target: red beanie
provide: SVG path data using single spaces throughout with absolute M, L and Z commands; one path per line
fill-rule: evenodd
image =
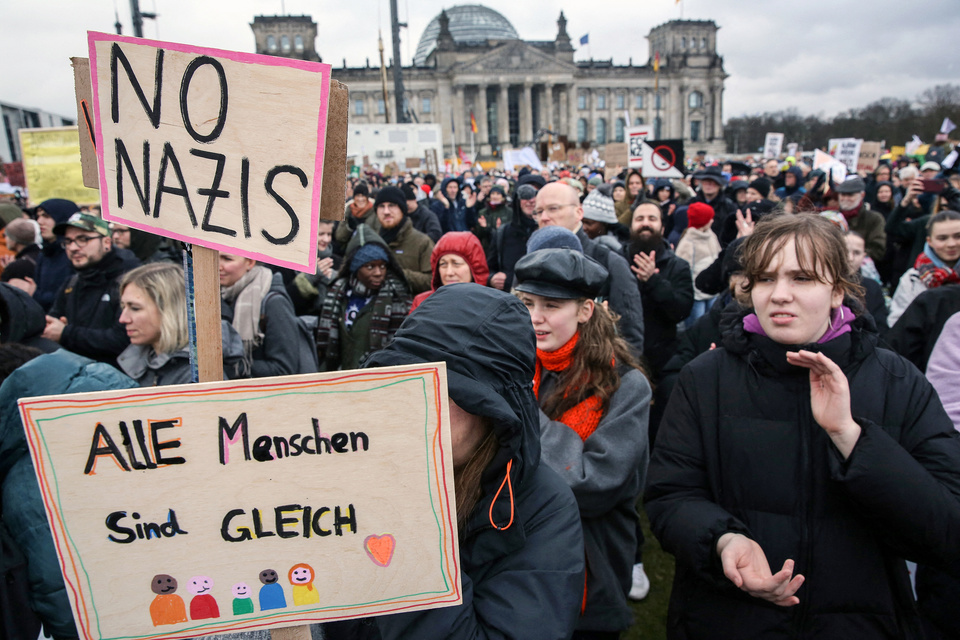
M 711 223 L 715 215 L 712 207 L 705 203 L 699 202 L 695 202 L 689 205 L 687 212 L 688 227 L 701 228 Z

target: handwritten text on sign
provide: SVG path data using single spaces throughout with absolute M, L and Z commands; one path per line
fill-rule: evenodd
M 88 36 L 103 217 L 161 235 L 305 271 L 315 271 L 316 241 L 330 77 L 330 65 L 282 58 L 231 52 L 90 32 Z
M 193 636 L 455 605 L 461 601 L 455 508 L 444 367 L 443 363 L 248 381 L 239 381 L 25 399 L 19 405 L 78 629 L 82 638 L 138 640 Z

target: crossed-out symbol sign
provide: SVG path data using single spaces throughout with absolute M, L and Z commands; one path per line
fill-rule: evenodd
M 652 161 L 653 167 L 660 171 L 664 171 L 676 165 L 676 155 L 672 148 L 666 145 L 660 145 L 653 148 Z

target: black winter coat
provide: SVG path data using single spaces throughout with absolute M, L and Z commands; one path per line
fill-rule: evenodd
M 644 283 L 634 278 L 642 299 L 644 325 L 644 356 L 656 379 L 677 348 L 677 324 L 689 315 L 694 302 L 693 281 L 689 264 L 663 244 L 656 251 L 655 264 L 660 273 L 655 273 Z M 627 247 L 627 262 L 632 264 L 637 251 Z
M 511 221 L 494 231 L 486 255 L 491 279 L 498 272 L 504 273 L 506 277 L 503 290 L 508 291 L 512 289 L 514 277 L 514 269 L 516 262 L 526 254 L 526 244 L 533 232 L 537 230 L 537 223 L 532 219 L 525 216 L 521 211 L 519 199 L 512 201 L 513 215 Z
M 105 253 L 100 261 L 77 272 L 63 284 L 49 312 L 55 318 L 66 317 L 68 321 L 61 335 L 60 343 L 62 347 L 80 355 L 115 365 L 115 358 L 130 344 L 124 326 L 119 323 L 120 309 L 119 282 L 123 275 L 140 264 L 132 252 L 121 249 L 114 249 Z
M 388 347 L 371 355 L 364 366 L 381 366 L 446 361 L 450 396 L 468 413 L 489 417 L 500 449 L 482 474 L 482 495 L 472 511 L 465 530 L 460 532 L 460 553 L 463 602 L 457 606 L 376 618 L 383 638 L 436 639 L 516 638 L 559 639 L 569 638 L 577 621 L 584 592 L 584 543 L 577 504 L 570 489 L 557 474 L 541 462 L 538 409 L 532 387 L 536 346 L 528 313 L 514 296 L 472 283 L 443 285 L 409 316 Z M 506 473 L 513 484 L 503 484 Z M 511 344 L 504 343 L 504 336 L 511 336 Z
M 25 292 L 11 285 L 4 283 L 0 283 L 0 344 L 17 343 L 36 348 L 46 353 L 59 349 L 59 345 L 54 341 L 41 337 L 46 325 L 44 310 L 37 301 Z
M 927 364 L 933 349 L 946 321 L 955 313 L 960 312 L 960 285 L 948 285 L 925 291 L 915 298 L 894 325 L 884 337 L 892 349 L 909 360 L 922 371 L 926 370 Z
M 960 558 L 960 440 L 932 387 L 915 368 L 896 354 L 878 348 L 870 319 L 857 317 L 852 331 L 824 344 L 803 346 L 824 353 L 840 366 L 849 381 L 852 415 L 863 430 L 850 456 L 845 461 L 812 416 L 808 371 L 786 363 L 787 346 L 744 331 L 740 316 L 724 334 L 723 347 L 699 356 L 680 373 L 680 380 L 667 407 L 649 469 L 645 503 L 654 532 L 666 550 L 676 556 L 677 567 L 669 614 L 669 638 L 772 638 L 920 638 L 904 558 L 937 565 Z M 716 549 L 717 540 L 726 532 L 742 533 L 759 543 L 774 572 L 789 558 L 806 580 L 797 593 L 801 604 L 788 608 L 778 607 L 740 591 L 724 576 Z

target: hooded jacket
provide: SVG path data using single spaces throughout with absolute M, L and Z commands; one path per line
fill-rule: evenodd
M 785 351 L 797 349 L 745 331 L 742 322 L 746 309 L 724 324 L 723 347 L 701 355 L 684 368 L 666 409 L 649 468 L 645 504 L 654 532 L 666 551 L 676 556 L 676 574 L 668 617 L 669 638 L 830 638 L 920 638 L 905 559 L 938 565 L 960 558 L 960 439 L 930 385 L 917 370 L 897 354 L 878 348 L 871 318 L 858 315 L 849 332 L 827 342 L 802 347 L 824 353 L 842 369 L 849 383 L 852 416 L 863 430 L 849 457 L 844 459 L 811 414 L 809 371 L 786 362 Z M 797 593 L 801 604 L 782 608 L 748 595 L 725 577 L 716 549 L 717 540 L 726 532 L 740 533 L 759 543 L 774 571 L 790 558 L 806 580 Z
M 420 293 L 428 290 L 430 286 L 430 257 L 434 247 L 433 241 L 425 234 L 416 230 L 408 216 L 404 216 L 403 220 L 399 223 L 399 229 L 394 238 L 387 243 L 408 284 L 411 293 Z M 385 235 L 386 230 L 381 227 L 379 231 L 381 236 Z
M 33 295 L 45 310 L 49 310 L 53 303 L 61 286 L 75 271 L 63 248 L 55 241 L 49 243 L 45 241 L 37 261 L 34 277 L 37 287 Z M 59 224 L 67 221 L 71 215 L 79 210 L 76 204 L 71 201 L 63 199 L 50 199 L 42 202 L 38 206 Z
M 535 357 L 535 340 L 528 312 L 514 296 L 472 283 L 459 283 L 442 287 L 406 320 L 390 346 L 372 355 L 365 366 L 384 366 L 445 361 L 450 398 L 468 413 L 488 417 L 500 447 L 482 475 L 482 495 L 459 537 L 463 602 L 459 606 L 378 617 L 377 621 L 383 638 L 447 638 L 452 640 L 482 638 L 515 638 L 562 639 L 571 637 L 581 607 L 584 585 L 584 549 L 577 504 L 565 483 L 540 460 L 538 408 L 532 389 Z M 511 483 L 502 485 L 507 474 Z
M 439 199 L 435 200 L 432 207 L 439 220 L 444 233 L 451 231 L 469 231 L 477 225 L 477 216 L 476 207 L 467 207 L 459 187 L 459 182 L 456 178 L 448 177 L 442 181 L 439 193 L 450 202 L 450 207 L 445 207 Z M 446 188 L 451 181 L 458 184 L 458 192 L 456 198 L 450 201 L 447 195 Z
M 318 322 L 317 339 L 318 360 L 322 371 L 357 368 L 367 355 L 382 348 L 388 344 L 408 313 L 411 297 L 403 272 L 386 242 L 368 225 L 360 225 L 346 247 L 346 254 L 338 278 L 330 287 L 324 300 Z M 388 257 L 387 274 L 379 290 L 357 315 L 351 328 L 347 329 L 344 320 L 353 275 L 350 270 L 350 263 L 355 253 L 363 246 L 371 243 L 382 246 Z
M 20 398 L 107 390 L 136 388 L 136 383 L 112 367 L 61 349 L 56 352 L 38 357 L 15 370 L 0 387 L 0 477 L 2 513 L 3 521 L 27 559 L 31 603 L 34 610 L 42 619 L 47 630 L 55 638 L 77 637 L 77 631 L 57 556 L 29 452 L 17 402 Z
M 449 254 L 455 254 L 463 258 L 467 263 L 470 269 L 473 282 L 483 285 L 487 284 L 489 276 L 489 271 L 481 244 L 471 232 L 451 232 L 444 235 L 435 247 L 431 255 L 431 268 L 432 274 L 431 289 L 416 296 L 410 309 L 411 313 L 428 297 L 443 285 L 439 270 L 439 262 L 442 257 Z
M 124 328 L 119 322 L 120 310 L 119 281 L 123 274 L 140 265 L 132 252 L 120 249 L 112 249 L 104 254 L 100 261 L 76 272 L 75 276 L 64 283 L 48 314 L 54 317 L 66 317 L 68 321 L 62 333 L 59 345 L 78 354 L 113 364 L 117 355 L 130 343 Z

